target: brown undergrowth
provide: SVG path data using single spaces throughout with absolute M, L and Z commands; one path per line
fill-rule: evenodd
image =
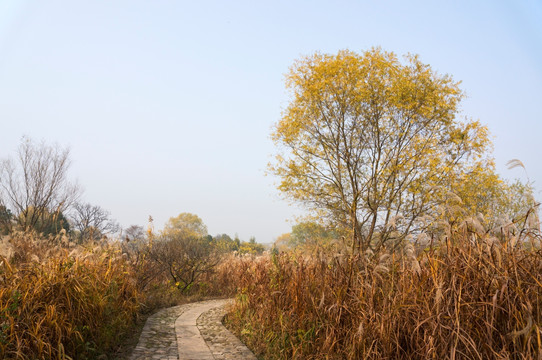
M 46 237 L 30 233 L 15 233 L 0 239 L 0 359 L 99 359 L 118 358 L 119 352 L 127 352 L 124 337 L 134 337 L 134 329 L 141 325 L 141 321 L 157 309 L 206 298 L 232 296 L 235 291 L 234 279 L 237 274 L 226 262 L 219 263 L 214 269 L 203 274 L 188 291 L 180 292 L 157 262 L 148 255 L 152 247 L 149 243 L 143 243 L 136 247 L 129 247 L 123 242 L 104 240 L 75 246 L 63 232 L 57 237 Z
M 519 244 L 469 232 L 455 232 L 440 243 L 416 249 L 408 244 L 401 252 L 359 255 L 353 257 L 307 256 L 290 253 L 275 254 L 249 261 L 240 259 L 233 264 L 239 274 L 236 303 L 227 317 L 227 324 L 257 353 L 267 359 L 461 359 L 538 359 L 542 357 L 542 255 L 539 244 Z

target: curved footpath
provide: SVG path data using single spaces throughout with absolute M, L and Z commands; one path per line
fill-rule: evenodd
M 144 327 L 138 343 L 131 356 L 130 360 L 156 359 L 179 360 L 243 359 L 256 360 L 254 354 L 236 337 L 222 325 L 221 321 L 225 313 L 224 306 L 231 300 L 210 300 L 177 306 L 161 310 L 149 317 Z

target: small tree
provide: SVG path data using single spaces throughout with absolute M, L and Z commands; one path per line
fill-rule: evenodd
M 187 292 L 192 286 L 203 274 L 213 270 L 213 269 L 219 261 L 219 251 L 212 237 L 207 235 L 207 227 L 200 218 L 196 215 L 188 213 L 182 213 L 175 217 L 170 218 L 159 238 L 154 241 L 150 250 L 150 255 L 170 277 L 178 289 L 182 292 Z
M 146 237 L 145 231 L 143 227 L 139 225 L 132 225 L 130 226 L 124 230 L 125 235 L 125 239 L 130 242 L 134 242 L 143 241 L 147 238 Z
M 173 217 L 169 219 L 164 228 L 164 233 L 171 235 L 175 234 L 184 237 L 203 237 L 208 235 L 207 226 L 203 222 L 201 218 L 194 214 L 188 213 L 180 213 L 177 217 Z
M 73 207 L 72 215 L 71 217 L 74 228 L 79 231 L 78 237 L 80 242 L 88 240 L 96 240 L 105 235 L 115 233 L 119 231 L 120 227 L 117 222 L 111 219 L 109 212 L 102 208 L 88 203 L 75 203 Z
M 56 145 L 52 146 L 43 142 L 38 144 L 27 138 L 23 138 L 15 159 L 10 158 L 0 161 L 0 201 L 16 215 L 15 219 L 20 228 L 25 231 L 33 229 L 39 232 L 43 231 L 43 227 L 49 225 L 45 219 L 49 214 L 59 214 L 65 212 L 79 196 L 80 190 L 78 186 L 68 180 L 67 174 L 70 164 L 68 149 L 63 149 Z
M 186 235 L 178 232 L 176 233 L 164 233 L 159 240 L 154 243 L 151 252 L 151 257 L 162 266 L 163 269 L 171 278 L 176 287 L 182 292 L 187 292 L 192 286 L 202 275 L 211 271 L 218 264 L 219 260 L 214 244 L 205 237 L 200 238 L 190 235 Z

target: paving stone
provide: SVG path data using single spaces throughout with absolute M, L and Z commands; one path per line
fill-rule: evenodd
M 252 352 L 236 337 L 222 325 L 225 309 L 229 300 L 211 300 L 182 305 L 161 310 L 149 317 L 144 327 L 138 343 L 131 356 L 130 360 L 162 359 L 171 360 L 175 359 L 188 360 L 231 360 L 238 359 L 257 360 Z
M 208 311 L 203 313 L 197 320 L 197 324 L 201 334 L 208 346 L 215 359 L 226 360 L 243 359 L 250 360 L 254 360 L 258 359 L 254 355 L 238 338 L 222 325 L 222 320 L 226 311 L 224 306 L 212 308 Z

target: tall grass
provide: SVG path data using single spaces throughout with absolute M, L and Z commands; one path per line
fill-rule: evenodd
M 16 232 L 0 239 L 0 359 L 93 359 L 116 355 L 116 350 L 124 335 L 132 332 L 137 321 L 158 308 L 166 307 L 210 297 L 232 296 L 235 292 L 235 280 L 237 273 L 229 265 L 230 260 L 224 261 L 203 275 L 188 291 L 181 293 L 161 266 L 149 256 L 153 246 L 147 242 L 133 244 L 111 241 L 90 242 L 83 245 L 74 245 L 65 234 L 47 237 L 30 233 Z
M 514 245 L 514 239 L 497 240 L 486 235 L 459 230 L 438 244 L 415 250 L 410 244 L 400 252 L 389 254 L 370 254 L 348 257 L 303 256 L 290 253 L 273 254 L 255 261 L 237 261 L 238 293 L 235 304 L 227 318 L 228 324 L 249 346 L 266 359 L 394 359 L 401 358 L 424 359 L 542 359 L 542 254 L 539 246 Z
M 0 256 L 0 359 L 92 359 L 111 350 L 121 336 L 133 324 L 140 305 L 140 298 L 128 264 L 116 246 L 95 246 L 85 249 L 79 248 L 75 250 L 66 249 L 61 246 L 49 246 L 48 254 L 42 251 L 42 246 L 51 240 L 23 234 L 12 236 L 11 240 L 15 245 L 16 252 L 10 260 Z

